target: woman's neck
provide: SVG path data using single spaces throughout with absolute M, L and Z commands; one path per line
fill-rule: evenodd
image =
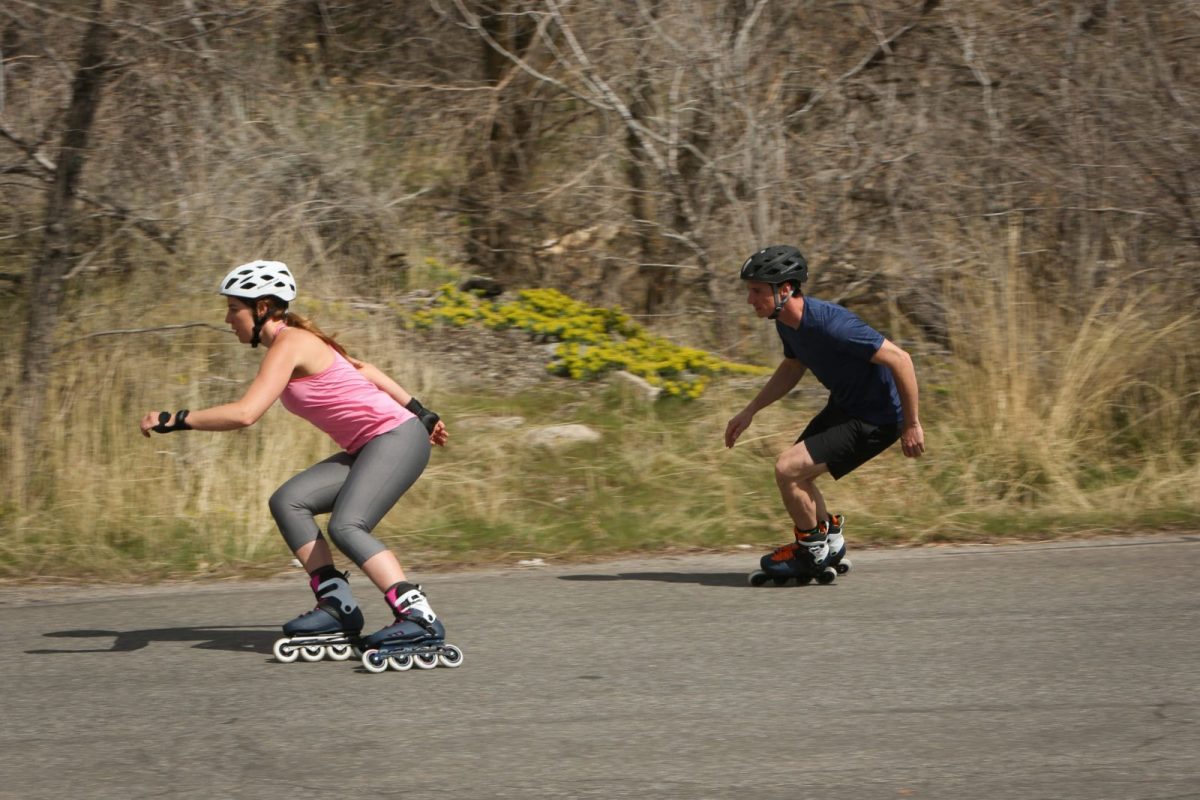
M 286 321 L 280 318 L 276 318 L 267 321 L 263 326 L 262 333 L 260 337 L 264 346 L 268 348 L 273 344 L 281 330 L 287 326 Z

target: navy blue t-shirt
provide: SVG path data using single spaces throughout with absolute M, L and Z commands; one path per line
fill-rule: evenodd
M 884 342 L 884 337 L 852 312 L 836 304 L 805 296 L 802 317 L 798 328 L 794 329 L 777 320 L 776 327 L 784 346 L 784 356 L 801 361 L 830 392 L 830 401 L 849 415 L 877 425 L 897 424 L 903 421 L 902 409 L 893 375 L 887 367 L 869 362 Z

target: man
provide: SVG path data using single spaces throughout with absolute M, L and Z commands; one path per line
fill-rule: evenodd
M 775 479 L 794 526 L 795 541 L 763 557 L 760 570 L 750 577 L 757 586 L 772 578 L 779 584 L 793 577 L 805 582 L 814 577 L 824 583 L 848 569 L 843 533 L 844 516 L 830 514 L 815 479 L 829 472 L 836 481 L 900 440 L 905 457 L 920 457 L 924 451 L 924 436 L 918 413 L 918 386 L 911 356 L 842 306 L 802 295 L 801 286 L 807 277 L 807 261 L 795 247 L 775 245 L 756 252 L 742 265 L 741 278 L 748 283 L 748 301 L 758 317 L 773 320 L 783 344 L 783 359 L 767 383 L 747 406 L 727 423 L 724 443 L 730 448 L 750 425 L 756 413 L 788 394 L 808 370 L 831 392 L 827 405 L 808 425 L 795 443 L 776 460 Z

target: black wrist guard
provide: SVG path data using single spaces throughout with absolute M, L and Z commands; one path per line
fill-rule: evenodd
M 159 433 L 167 433 L 180 430 L 192 430 L 192 427 L 186 422 L 186 418 L 189 413 L 188 409 L 182 409 L 175 413 L 173 424 L 167 424 L 172 418 L 171 412 L 165 411 L 160 412 L 158 424 L 151 429 Z
M 429 433 L 432 433 L 437 423 L 440 419 L 439 415 L 423 406 L 415 397 L 411 397 L 405 408 L 417 416 Z

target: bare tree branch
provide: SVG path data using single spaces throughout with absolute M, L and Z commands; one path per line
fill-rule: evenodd
M 178 233 L 169 234 L 163 231 L 155 221 L 139 215 L 126 205 L 107 197 L 95 195 L 81 188 L 75 187 L 72 194 L 89 205 L 102 210 L 116 218 L 130 223 L 170 253 L 175 253 L 175 243 Z M 0 123 L 0 135 L 14 144 L 25 153 L 27 157 L 41 169 L 37 172 L 22 169 L 17 166 L 6 167 L 0 171 L 33 175 L 48 183 L 53 183 L 56 172 L 56 164 L 38 150 L 36 146 L 29 144 Z
M 861 73 L 878 65 L 891 54 L 894 47 L 903 37 L 916 28 L 924 17 L 938 8 L 942 0 L 925 0 L 916 19 L 899 28 L 865 55 L 856 65 L 833 80 L 824 88 L 814 91 L 803 106 L 786 118 L 789 123 L 806 114 L 833 89 Z
M 221 333 L 232 333 L 230 329 L 206 323 L 195 322 L 151 327 L 109 330 L 95 332 L 71 339 L 61 343 L 54 348 L 54 353 L 77 343 L 92 339 L 111 336 L 175 331 L 194 328 L 206 328 Z

